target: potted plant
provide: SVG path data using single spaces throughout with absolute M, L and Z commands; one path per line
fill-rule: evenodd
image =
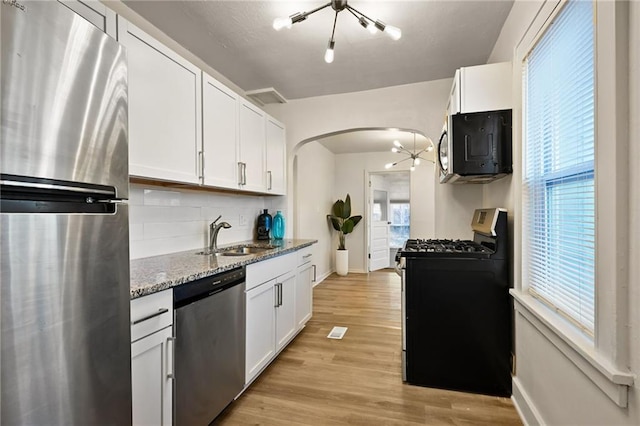
M 355 227 L 362 219 L 361 215 L 351 216 L 351 203 L 350 196 L 348 193 L 345 200 L 338 199 L 333 205 L 331 212 L 327 217 L 330 221 L 334 229 L 339 232 L 339 244 L 336 253 L 336 271 L 338 275 L 345 276 L 348 272 L 348 251 L 345 245 L 345 239 L 346 235 L 352 232 Z

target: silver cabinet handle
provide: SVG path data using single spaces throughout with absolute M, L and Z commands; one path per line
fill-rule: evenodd
M 198 177 L 202 184 L 203 182 L 204 184 L 204 151 L 198 151 L 198 164 L 200 172 Z
M 317 269 L 315 264 L 312 265 L 313 269 L 313 277 L 312 282 L 316 282 L 317 280 Z
M 135 325 L 145 321 L 161 315 L 168 312 L 170 310 L 167 308 L 161 308 L 156 312 L 148 315 L 138 319 L 131 322 L 131 325 Z
M 279 285 L 280 291 L 279 306 L 282 306 L 283 302 L 283 283 L 280 283 Z
M 238 183 L 239 185 L 243 185 L 243 175 L 242 171 L 243 167 L 242 168 L 243 164 L 242 162 L 238 162 Z
M 305 255 L 304 254 L 303 259 L 306 259 L 312 256 L 314 254 L 310 253 Z
M 168 337 L 166 345 L 167 355 L 166 357 L 167 361 L 167 367 L 166 365 L 167 373 L 167 379 L 175 379 L 175 358 L 174 354 L 175 348 L 175 337 Z
M 272 190 L 272 173 L 271 171 L 267 171 L 268 175 L 268 190 Z
M 279 305 L 278 303 L 279 299 L 278 284 L 277 282 L 274 286 L 275 294 L 274 292 L 275 297 L 274 306 L 276 309 Z
M 246 174 L 247 164 L 243 162 L 243 185 L 246 185 L 247 183 L 247 178 Z

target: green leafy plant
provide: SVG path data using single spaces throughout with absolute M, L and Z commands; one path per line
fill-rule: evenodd
M 338 199 L 333 205 L 331 214 L 327 215 L 327 217 L 335 230 L 339 232 L 339 243 L 338 250 L 346 250 L 345 243 L 345 236 L 353 231 L 355 227 L 361 220 L 363 216 L 359 215 L 351 216 L 351 203 L 350 196 L 348 193 L 345 200 Z

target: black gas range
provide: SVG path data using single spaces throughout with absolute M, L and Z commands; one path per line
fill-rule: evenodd
M 408 239 L 400 253 L 401 257 L 458 257 L 485 258 L 489 258 L 494 254 L 494 250 L 482 244 L 469 240 L 433 239 Z
M 398 253 L 396 269 L 402 277 L 403 353 L 403 379 L 410 384 L 494 395 L 507 396 L 511 394 L 511 339 L 512 319 L 509 292 L 509 274 L 507 212 L 503 209 L 477 209 L 472 220 L 473 240 L 431 239 L 409 239 Z

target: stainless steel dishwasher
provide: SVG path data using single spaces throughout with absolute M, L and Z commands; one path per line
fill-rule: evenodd
M 175 372 L 174 413 L 175 424 L 179 426 L 194 425 L 208 425 L 243 389 L 245 378 L 245 268 L 240 268 L 174 287 Z

